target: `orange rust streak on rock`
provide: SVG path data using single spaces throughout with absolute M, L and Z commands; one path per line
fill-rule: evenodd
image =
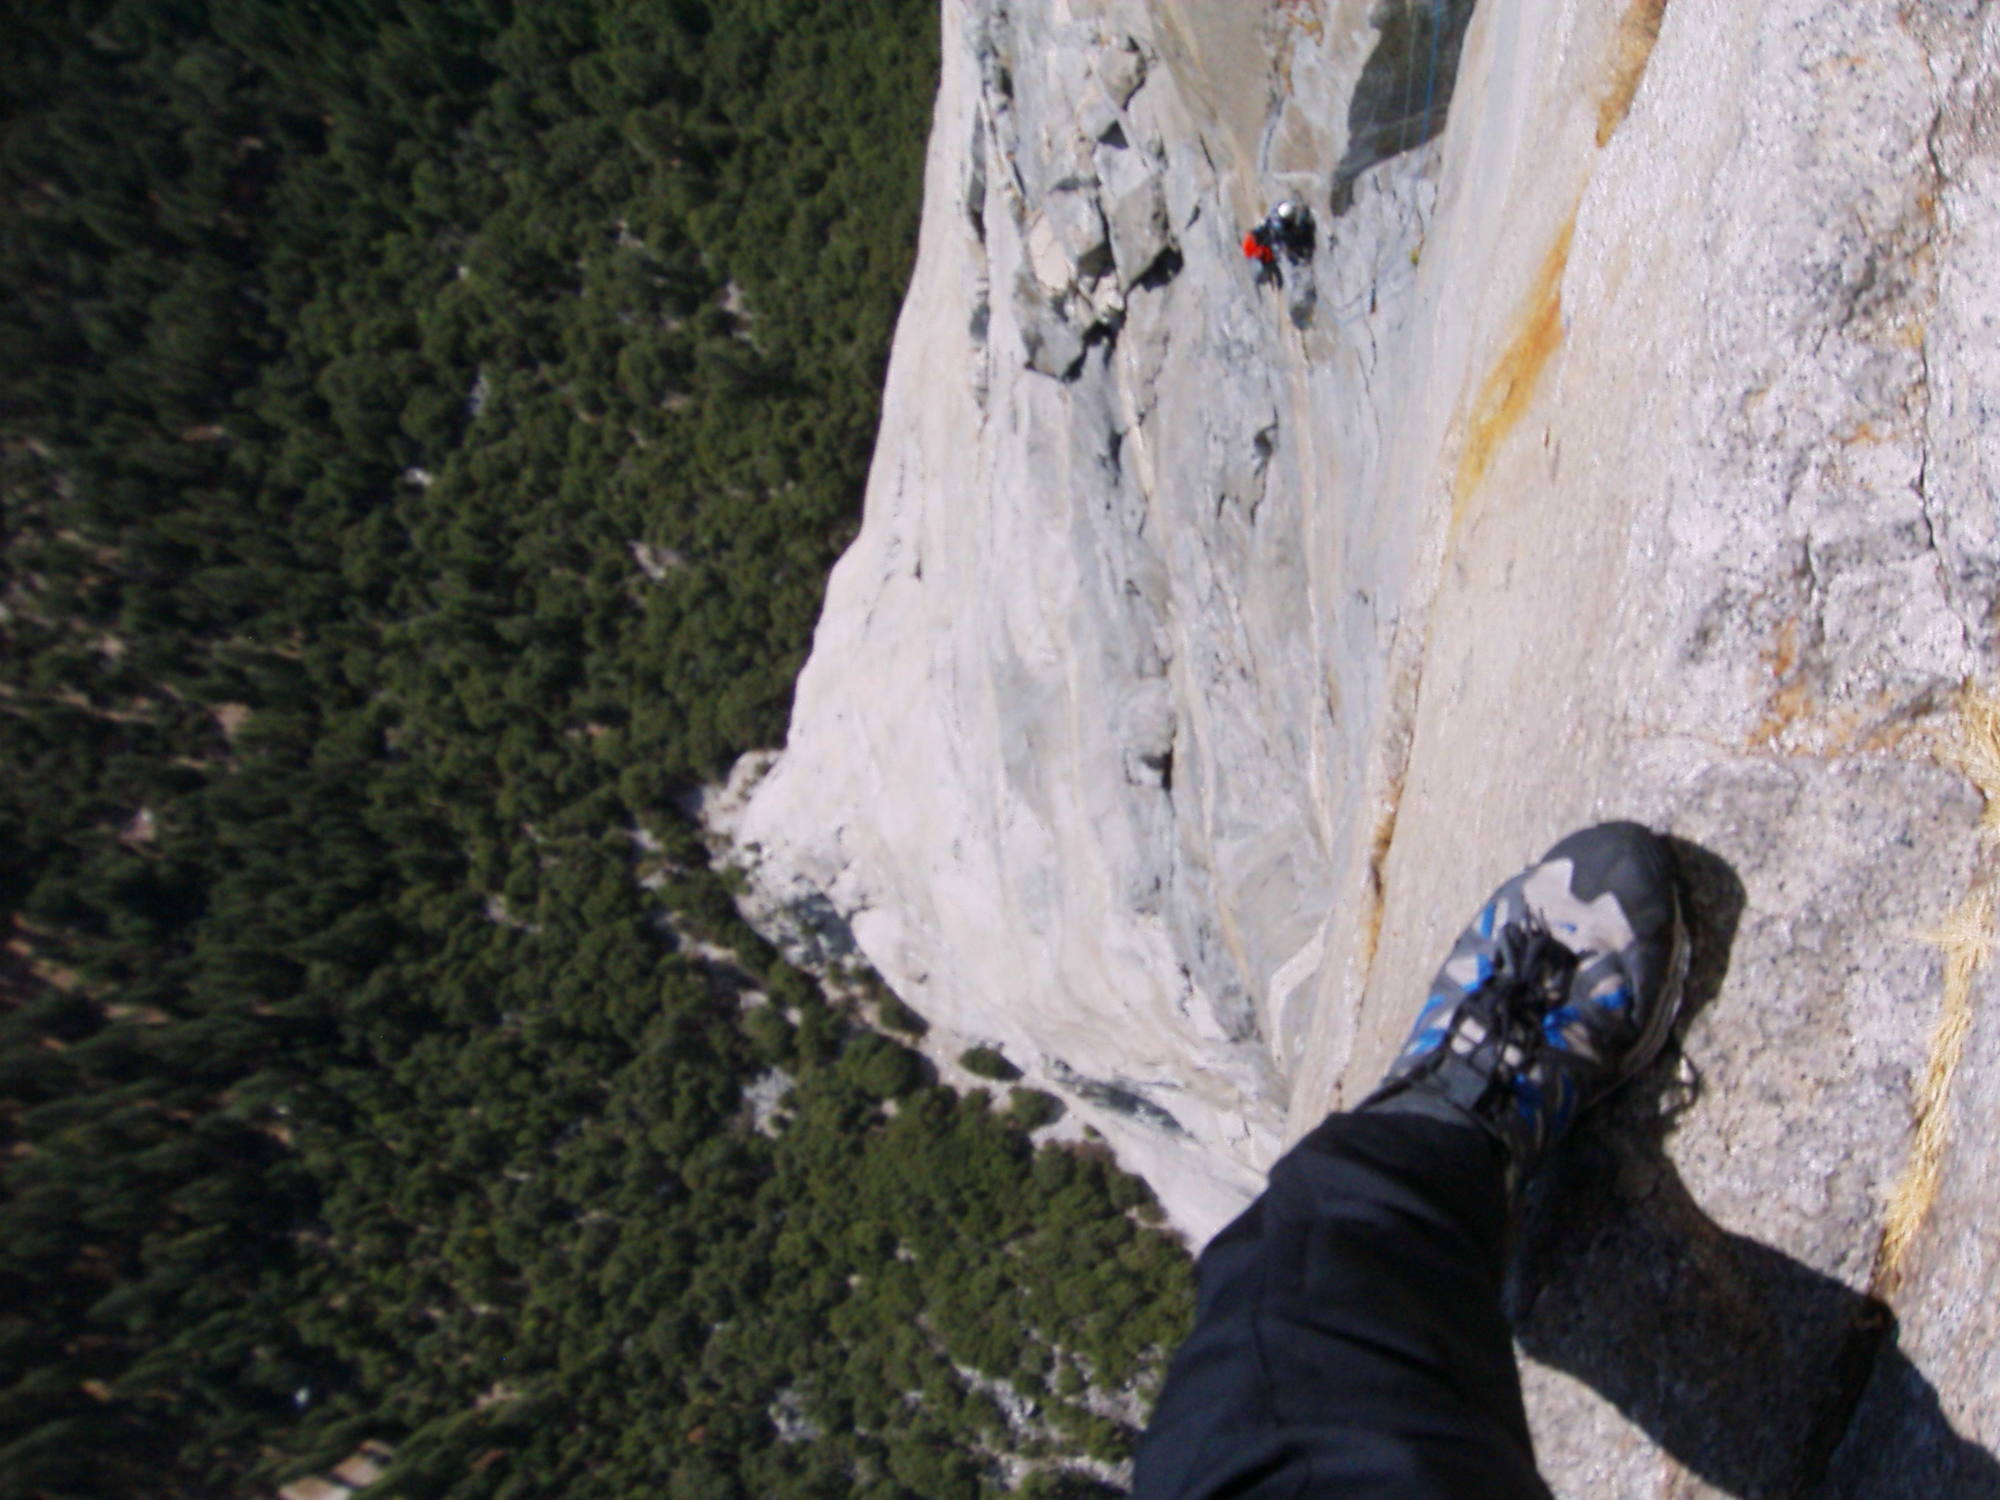
M 1491 465 L 1496 450 L 1526 410 L 1548 361 L 1562 342 L 1560 287 L 1574 230 L 1573 210 L 1546 256 L 1529 295 L 1516 317 L 1515 331 L 1500 358 L 1486 376 L 1473 403 L 1452 487 L 1452 528 L 1455 533 L 1465 520 L 1471 499 Z
M 1813 705 L 1810 688 L 1798 670 L 1798 618 L 1792 615 L 1781 623 L 1774 644 L 1764 655 L 1774 681 L 1764 715 L 1749 737 L 1748 746 L 1753 749 L 1767 749 L 1789 730 L 1809 717 Z
M 1379 943 L 1386 902 L 1386 860 L 1394 835 L 1403 787 L 1400 776 L 1389 790 L 1388 799 L 1372 831 L 1367 866 L 1368 890 L 1363 922 L 1363 954 L 1362 967 L 1364 975 L 1371 973 Z
M 1668 0 L 1632 0 L 1618 26 L 1613 45 L 1610 86 L 1599 104 L 1596 144 L 1601 147 L 1607 144 L 1625 118 L 1642 80 L 1659 32 Z

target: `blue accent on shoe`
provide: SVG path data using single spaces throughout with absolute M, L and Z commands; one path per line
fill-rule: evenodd
M 1497 902 L 1489 901 L 1482 910 L 1477 920 L 1478 935 L 1483 939 L 1490 939 L 1493 934 Z
M 1571 1048 L 1566 1029 L 1582 1021 L 1581 1013 L 1572 1005 L 1564 1005 L 1548 1012 L 1543 1018 L 1542 1027 L 1545 1039 L 1553 1046 L 1566 1051 Z
M 1525 1077 L 1517 1077 L 1514 1082 L 1517 1110 L 1523 1120 L 1532 1122 L 1543 1107 L 1544 1101 L 1542 1089 L 1532 1080 Z
M 1594 1003 L 1610 1010 L 1622 1010 L 1631 1003 L 1632 996 L 1629 988 L 1622 985 L 1602 996 L 1596 998 Z

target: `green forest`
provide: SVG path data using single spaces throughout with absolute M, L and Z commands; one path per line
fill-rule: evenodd
M 0 1379 L 0 1497 L 255 1497 L 379 1441 L 395 1454 L 374 1495 L 408 1497 L 1098 1496 L 1190 1311 L 1190 1265 L 1145 1192 L 1098 1148 L 1033 1144 L 1055 1101 L 1006 1084 L 960 1098 L 902 1041 L 923 1022 L 865 976 L 827 991 L 750 932 L 677 805 L 747 749 L 779 743 L 829 566 L 855 531 L 893 320 L 911 266 L 937 48 L 936 0 L 35 0 L 0 19 L 0 286 Z M 790 1078 L 783 1109 L 759 1122 L 745 1088 Z

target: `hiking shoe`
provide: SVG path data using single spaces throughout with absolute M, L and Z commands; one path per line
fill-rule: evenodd
M 1671 855 L 1664 842 L 1637 823 L 1619 822 L 1587 829 L 1560 840 L 1539 862 L 1499 887 L 1463 933 L 1434 981 L 1407 1043 L 1377 1090 L 1359 1107 L 1475 1120 L 1506 1149 L 1510 1190 L 1527 1177 L 1577 1116 L 1651 1063 L 1664 1044 L 1679 1006 L 1689 954 Z

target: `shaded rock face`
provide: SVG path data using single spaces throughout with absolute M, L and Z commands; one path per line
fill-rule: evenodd
M 1336 215 L 1351 208 L 1354 184 L 1368 170 L 1402 153 L 1429 143 L 1444 128 L 1454 87 L 1465 34 L 1474 6 L 1473 0 L 1382 0 L 1369 15 L 1378 37 L 1353 88 L 1349 105 L 1347 147 L 1333 174 L 1330 206 Z
M 1697 917 L 1699 998 L 1674 1065 L 1615 1106 L 1537 1190 L 1512 1291 L 1541 1456 L 1559 1495 L 1901 1493 L 1998 1494 L 2000 1181 L 2000 999 L 1979 970 L 1940 1038 L 1945 974 L 1925 934 L 1991 880 L 1976 788 L 1944 759 L 1962 682 L 1991 683 L 1999 585 L 2000 9 L 1946 0 L 1635 0 L 1617 6 L 1281 4 L 950 2 L 919 262 L 897 339 L 863 532 L 836 572 L 783 755 L 745 767 L 725 829 L 765 921 L 800 912 L 823 945 L 853 943 L 932 1025 L 941 1053 L 992 1044 L 1107 1137 L 1197 1243 L 1247 1200 L 1283 1143 L 1373 1084 L 1448 939 L 1491 886 L 1576 824 L 1637 816 L 1682 840 Z M 1414 55 L 1398 24 L 1458 61 L 1444 132 L 1384 158 L 1392 111 L 1370 105 L 1369 60 Z M 1317 252 L 1277 290 L 1256 287 L 1235 242 L 1281 196 L 1321 215 Z

